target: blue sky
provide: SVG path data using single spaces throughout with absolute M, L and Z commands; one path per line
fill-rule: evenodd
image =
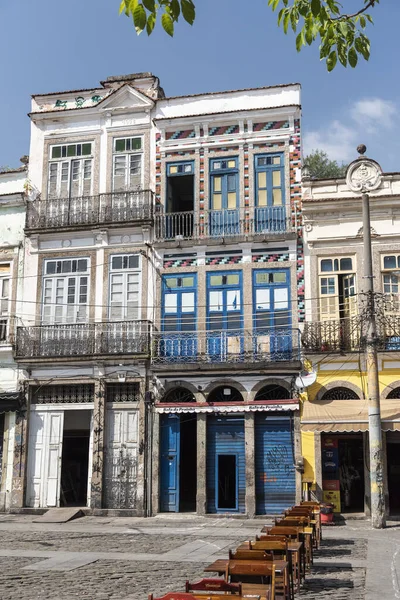
M 300 54 L 296 53 L 293 35 L 285 36 L 276 25 L 276 20 L 265 0 L 197 0 L 197 19 L 193 27 L 180 22 L 175 37 L 171 40 L 158 26 L 150 39 L 144 34 L 137 38 L 130 20 L 118 14 L 119 0 L 69 0 L 65 2 L 50 0 L 2 0 L 0 6 L 1 97 L 0 102 L 0 166 L 19 166 L 19 156 L 29 152 L 29 124 L 30 94 L 91 87 L 108 76 L 149 70 L 159 77 L 167 95 L 176 95 L 295 82 L 302 83 L 303 129 L 305 152 L 314 147 L 324 148 L 334 159 L 348 161 L 356 157 L 355 147 L 362 142 L 368 146 L 368 155 L 378 160 L 385 171 L 400 171 L 400 125 L 397 117 L 400 103 L 400 80 L 398 76 L 400 4 L 397 0 L 386 0 L 374 10 L 375 25 L 371 28 L 372 56 L 369 62 L 362 61 L 355 70 L 338 67 L 329 75 L 323 63 L 318 62 L 318 48 L 306 48 Z M 345 5 L 352 7 L 361 5 L 361 0 L 348 0 Z

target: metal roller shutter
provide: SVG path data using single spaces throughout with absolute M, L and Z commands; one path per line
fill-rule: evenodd
M 212 513 L 245 513 L 245 454 L 244 417 L 225 417 L 209 417 L 207 425 L 207 512 Z
M 292 424 L 289 417 L 275 417 L 258 415 L 256 419 L 255 438 L 256 449 L 255 456 L 256 482 L 256 514 L 278 514 L 294 504 L 296 490 L 294 456 Z

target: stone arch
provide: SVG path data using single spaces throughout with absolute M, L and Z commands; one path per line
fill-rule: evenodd
M 343 390 L 348 390 L 349 399 L 363 399 L 364 397 L 363 391 L 357 386 L 345 380 L 335 380 L 335 381 L 328 383 L 320 388 L 315 398 L 315 400 L 319 401 L 323 400 L 324 396 L 329 392 L 335 389 L 339 388 Z M 326 400 L 330 400 L 327 397 Z
M 204 390 L 206 397 L 216 388 L 222 386 L 232 387 L 237 389 L 242 395 L 246 395 L 248 393 L 246 387 L 242 384 L 232 379 L 224 378 L 225 379 L 216 380 L 212 381 Z
M 400 381 L 395 381 L 385 388 L 381 394 L 381 398 L 384 399 L 400 399 Z
M 252 389 L 250 393 L 250 400 L 255 400 L 259 392 L 264 388 L 268 386 L 272 386 L 281 388 L 285 388 L 286 394 L 285 399 L 291 398 L 293 395 L 291 383 L 283 379 L 277 378 L 267 378 L 269 379 L 262 380 L 255 384 Z
M 199 395 L 203 396 L 194 385 L 189 382 L 183 381 L 177 380 L 179 381 L 171 381 L 166 384 L 164 389 L 164 393 L 159 402 L 188 402 L 203 401 L 204 399 L 202 396 L 199 400 Z M 174 400 L 170 399 L 174 392 L 179 390 L 181 391 L 182 400 Z M 187 399 L 185 400 L 183 399 L 186 394 Z
M 217 386 L 208 394 L 207 398 L 207 402 L 213 403 L 224 402 L 240 402 L 244 400 L 242 393 L 238 390 L 236 386 L 226 385 L 221 385 Z M 229 389 L 229 395 L 224 393 Z

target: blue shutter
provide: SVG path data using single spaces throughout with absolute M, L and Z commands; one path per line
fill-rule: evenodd
M 209 417 L 207 424 L 207 511 L 210 513 L 245 513 L 245 454 L 244 421 L 244 417 Z M 221 503 L 221 494 L 218 490 L 218 466 L 226 456 L 230 460 L 235 460 L 236 465 L 235 500 L 234 505 L 229 508 L 220 507 Z
M 179 477 L 180 455 L 180 415 L 171 414 L 169 415 L 162 415 L 160 421 L 160 440 L 161 454 L 160 459 L 161 481 L 161 498 L 160 507 L 161 511 L 172 512 L 179 512 Z
M 276 417 L 257 415 L 255 427 L 255 439 L 256 449 L 255 456 L 256 478 L 256 514 L 279 514 L 289 507 L 295 504 L 295 496 L 296 492 L 294 458 L 294 449 L 293 444 L 294 440 L 290 417 Z

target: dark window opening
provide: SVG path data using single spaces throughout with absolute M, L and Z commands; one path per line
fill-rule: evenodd
M 196 512 L 197 476 L 197 420 L 193 414 L 188 415 L 182 415 L 180 421 L 180 497 L 179 508 L 180 512 Z
M 364 512 L 364 472 L 363 443 L 360 437 L 355 439 L 339 439 L 338 447 L 339 459 L 339 468 L 340 492 L 342 512 Z
M 182 176 L 168 176 L 167 181 L 168 196 L 167 199 L 167 213 L 185 212 L 194 210 L 194 175 L 184 175 Z
M 389 500 L 389 510 L 391 515 L 400 515 L 400 443 L 391 443 L 390 439 L 392 434 L 388 432 L 387 451 L 388 488 Z
M 90 426 L 90 411 L 65 411 L 64 416 L 64 427 L 62 453 L 61 474 L 60 501 L 61 506 L 87 506 L 88 478 L 89 452 Z
M 166 394 L 162 400 L 162 403 L 182 403 L 189 402 L 193 403 L 196 402 L 195 398 L 193 393 L 185 388 L 176 388 L 171 390 Z
M 342 387 L 335 387 L 325 393 L 321 399 L 321 401 L 334 400 L 350 400 L 355 399 L 353 400 L 359 399 L 358 395 L 352 390 L 348 388 Z
M 237 480 L 236 455 L 218 455 L 217 459 L 218 461 L 217 467 L 218 469 L 217 483 L 218 489 L 218 504 L 217 509 L 236 509 L 236 496 Z

